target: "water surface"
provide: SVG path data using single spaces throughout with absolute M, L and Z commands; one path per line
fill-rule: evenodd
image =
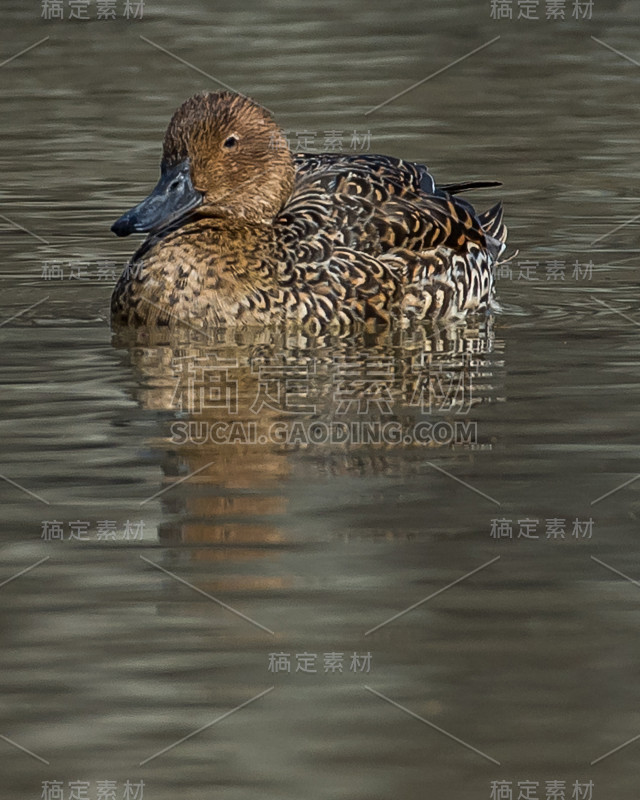
M 8 3 L 4 16 L 4 58 L 49 37 L 2 68 L 2 295 L 2 575 L 3 584 L 0 733 L 32 755 L 0 739 L 5 796 L 18 800 L 42 797 L 44 782 L 87 782 L 89 798 L 99 797 L 99 781 L 144 784 L 144 798 L 490 798 L 493 781 L 538 781 L 537 796 L 544 799 L 548 781 L 589 784 L 594 798 L 636 798 L 638 742 L 598 760 L 640 733 L 637 636 L 639 595 L 637 541 L 640 481 L 610 493 L 636 476 L 640 385 L 637 302 L 638 67 L 591 37 L 637 60 L 639 26 L 634 4 L 596 0 L 591 19 L 539 20 L 492 20 L 489 2 L 363 3 L 149 3 L 141 20 L 103 20 L 45 20 L 38 4 Z M 322 151 L 327 131 L 341 131 L 347 152 L 354 138 L 376 151 L 424 161 L 440 180 L 500 178 L 514 260 L 499 273 L 500 314 L 445 330 L 318 340 L 273 334 L 113 336 L 107 323 L 110 288 L 135 243 L 110 236 L 110 223 L 155 184 L 163 129 L 176 105 L 196 90 L 217 88 L 216 79 L 258 99 L 273 111 L 291 137 Z M 498 36 L 492 44 L 370 114 L 365 112 Z M 225 441 L 210 440 L 215 424 L 235 433 Z M 480 208 L 499 196 L 491 190 L 473 197 Z M 315 657 L 316 673 L 295 669 Z M 292 671 L 274 672 L 272 654 Z M 348 441 L 330 441 L 346 426 Z

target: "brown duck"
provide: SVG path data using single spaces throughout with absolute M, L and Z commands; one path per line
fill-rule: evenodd
M 425 166 L 379 155 L 292 154 L 282 132 L 267 110 L 243 95 L 226 92 L 197 94 L 189 99 L 173 114 L 164 139 L 160 181 L 148 197 L 117 220 L 111 228 L 119 237 L 143 231 L 149 234 L 120 277 L 111 300 L 112 321 L 116 325 L 262 326 L 281 322 L 314 332 L 410 323 L 415 320 L 453 319 L 490 307 L 494 292 L 493 269 L 505 247 L 506 234 L 500 203 L 481 215 L 455 194 L 470 188 L 500 185 L 492 181 L 437 186 Z

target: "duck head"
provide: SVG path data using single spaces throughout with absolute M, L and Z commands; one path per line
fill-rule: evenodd
M 195 212 L 199 215 L 245 219 L 254 223 L 268 222 L 278 214 L 290 196 L 295 174 L 292 157 L 281 130 L 267 110 L 244 96 L 226 92 L 196 94 L 183 103 L 173 115 L 164 138 L 160 180 L 149 196 L 124 214 L 110 228 L 117 236 L 126 236 L 135 232 L 157 232 Z

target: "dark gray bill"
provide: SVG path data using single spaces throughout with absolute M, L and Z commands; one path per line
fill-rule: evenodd
M 112 226 L 111 230 L 118 236 L 123 237 L 133 233 L 155 231 L 164 227 L 202 204 L 203 197 L 201 193 L 195 190 L 191 181 L 188 160 L 169 168 L 163 166 L 160 180 L 149 196 L 136 206 L 123 214 Z

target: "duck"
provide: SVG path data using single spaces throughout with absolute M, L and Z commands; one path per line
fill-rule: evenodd
M 172 116 L 164 137 L 159 181 L 149 196 L 114 222 L 111 229 L 119 237 L 145 232 L 148 236 L 134 254 L 116 284 L 110 304 L 113 327 L 186 325 L 200 329 L 219 327 L 285 325 L 313 333 L 382 328 L 460 319 L 472 313 L 489 312 L 495 305 L 494 272 L 507 243 L 501 202 L 480 214 L 458 194 L 473 189 L 501 186 L 498 181 L 471 181 L 438 185 L 425 165 L 398 158 L 367 153 L 293 153 L 282 130 L 268 109 L 240 93 L 226 91 L 198 93 L 185 101 Z

